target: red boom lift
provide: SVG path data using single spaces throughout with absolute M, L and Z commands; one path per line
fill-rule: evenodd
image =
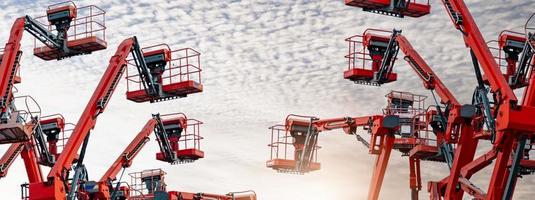
M 375 83 L 378 85 L 394 81 L 387 78 L 393 74 L 393 69 L 399 49 L 405 54 L 404 60 L 409 64 L 423 82 L 424 87 L 432 92 L 435 99 L 434 91 L 436 91 L 445 110 L 442 112 L 442 107 L 436 99 L 435 114 L 436 118 L 434 122 L 433 130 L 437 135 L 440 144 L 439 149 L 446 157 L 446 161 L 451 169 L 452 174 L 459 174 L 462 167 L 472 160 L 475 154 L 477 139 L 470 137 L 461 137 L 473 135 L 472 124 L 481 124 L 481 119 L 476 116 L 476 107 L 469 105 L 461 105 L 418 53 L 414 49 L 408 40 L 402 35 L 400 31 L 395 30 L 391 32 L 377 29 L 368 29 L 361 35 L 355 35 L 345 40 L 349 42 L 350 51 L 346 58 L 348 58 L 349 69 L 343 73 L 347 79 L 360 79 L 363 84 Z M 380 56 L 389 59 L 377 60 L 376 63 L 372 63 L 372 69 L 366 69 L 369 63 L 357 61 L 365 59 L 367 54 L 363 53 L 368 49 L 372 49 L 371 45 L 380 43 L 382 41 L 384 50 Z M 361 74 L 353 73 L 350 78 L 346 75 L 355 71 L 354 68 L 360 68 L 372 72 L 367 74 Z M 453 185 L 457 185 L 457 178 L 451 178 L 447 181 Z M 451 144 L 457 144 L 455 156 L 453 154 L 454 149 Z M 417 150 L 424 147 L 419 147 L 412 153 L 417 154 Z M 461 155 L 460 150 L 469 148 L 463 152 Z M 377 68 L 373 68 L 374 65 L 382 66 Z M 452 177 L 458 177 L 458 175 L 453 175 Z M 463 140 L 460 144 L 458 140 Z M 412 198 L 417 198 L 414 194 Z
M 370 153 L 378 155 L 371 185 L 381 185 L 383 180 L 380 174 L 384 174 L 388 161 L 389 156 L 392 149 L 396 144 L 395 134 L 399 134 L 398 128 L 400 127 L 400 117 L 392 113 L 385 112 L 385 115 L 377 115 L 361 117 L 350 117 L 327 119 L 321 120 L 315 117 L 308 116 L 290 115 L 287 118 L 283 129 L 281 125 L 277 125 L 270 128 L 272 130 L 271 143 L 268 145 L 271 149 L 271 157 L 266 163 L 267 167 L 271 168 L 280 172 L 301 174 L 319 169 L 321 165 L 317 162 L 318 138 L 319 132 L 336 129 L 343 129 L 345 133 L 352 135 L 356 135 L 358 140 L 368 147 Z M 356 133 L 358 127 L 362 127 L 371 134 L 371 138 L 368 142 Z M 401 140 L 399 149 L 402 149 L 403 143 L 408 142 L 415 142 L 415 140 Z
M 129 188 L 121 185 L 121 178 L 117 179 L 117 174 L 123 170 L 121 177 L 125 169 L 131 166 L 134 159 L 150 139 L 150 136 L 153 131 L 160 148 L 160 152 L 155 155 L 158 160 L 173 164 L 179 162 L 190 162 L 204 157 L 204 152 L 200 150 L 200 126 L 202 122 L 195 119 L 189 119 L 182 113 L 162 115 L 157 114 L 152 117 L 127 147 L 110 167 L 98 182 L 92 181 L 84 183 L 85 187 L 81 189 L 82 191 L 78 193 L 78 199 L 89 199 L 100 200 L 128 198 Z
M 34 18 L 26 16 L 17 19 L 14 23 L 11 30 L 9 39 L 3 51 L 0 61 L 0 95 L 0 144 L 23 142 L 30 140 L 32 130 L 25 128 L 24 123 L 21 118 L 22 113 L 13 106 L 13 84 L 20 82 L 20 76 L 17 76 L 19 69 L 19 65 L 22 52 L 20 49 L 23 31 L 27 31 L 46 46 L 34 48 L 34 55 L 45 60 L 61 59 L 84 54 L 88 54 L 95 51 L 105 49 L 107 45 L 104 40 L 105 36 L 105 28 L 104 24 L 105 12 L 101 9 L 93 5 L 77 8 L 73 2 L 64 2 L 66 3 L 55 4 L 48 7 L 46 21 L 38 19 L 44 19 L 44 17 Z M 33 43 L 37 46 L 37 41 Z
M 526 56 L 519 62 L 518 66 L 514 67 L 515 59 L 519 52 L 518 47 L 518 42 L 522 43 L 521 38 L 505 36 L 500 39 L 502 48 L 507 51 L 506 56 L 509 71 L 505 75 L 501 72 L 500 65 L 496 62 L 479 29 L 463 0 L 441 0 L 455 28 L 461 32 L 466 45 L 470 50 L 472 60 L 478 84 L 474 97 L 474 103 L 482 107 L 483 119 L 495 148 L 477 159 L 461 159 L 464 165 L 462 174 L 456 174 L 452 168 L 450 180 L 459 178 L 458 175 L 462 175 L 461 190 L 456 184 L 452 185 L 455 181 L 449 181 L 444 195 L 446 199 L 462 199 L 463 190 L 473 194 L 479 199 L 511 199 L 521 167 L 527 139 L 534 137 L 535 125 L 530 118 L 535 112 L 533 97 L 535 93 L 535 87 L 531 83 L 532 78 L 527 78 L 529 67 L 534 63 L 529 63 L 530 56 Z M 491 163 L 494 158 L 496 162 L 487 193 L 485 194 L 466 181 L 474 172 L 478 171 Z M 468 148 L 457 148 L 456 155 L 472 155 L 477 143 L 472 138 L 478 136 L 471 134 L 462 134 L 458 144 Z M 533 43 L 533 34 L 526 32 L 524 45 L 523 54 L 532 53 Z M 530 82 L 524 92 L 523 100 L 520 104 L 512 89 L 524 87 L 526 80 Z M 441 195 L 434 195 L 433 192 L 441 192 L 435 187 L 431 187 L 431 198 L 439 199 Z M 493 106 L 488 100 L 486 95 L 489 90 L 494 96 Z M 353 5 L 367 9 L 369 5 Z M 389 0 L 391 4 L 399 1 Z M 483 69 L 485 78 L 480 70 Z M 489 85 L 489 89 L 486 88 L 485 84 Z M 374 2 L 371 0 L 363 2 Z
M 198 90 L 191 90 L 189 85 L 182 85 L 174 86 L 172 91 L 165 90 L 166 82 L 160 82 L 163 73 L 171 66 L 167 66 L 171 58 L 160 54 L 154 54 L 142 51 L 136 37 L 132 37 L 124 40 L 119 46 L 114 56 L 110 59 L 109 64 L 100 82 L 87 105 L 62 152 L 53 166 L 46 179 L 42 182 L 30 182 L 29 187 L 29 199 L 36 200 L 63 199 L 74 199 L 79 186 L 80 181 L 86 179 L 86 171 L 83 163 L 86 147 L 89 140 L 90 130 L 94 128 L 98 116 L 103 113 L 121 77 L 128 65 L 135 65 L 139 78 L 140 84 L 146 92 L 140 96 L 148 96 L 147 101 L 157 101 L 171 99 L 177 97 L 184 97 L 193 92 L 198 92 Z M 69 179 L 69 173 L 73 164 L 75 164 L 73 177 Z M 174 71 L 170 72 L 174 76 L 181 76 L 185 73 Z M 133 59 L 127 59 L 131 53 Z M 79 156 L 76 154 L 81 147 Z M 199 69 L 196 73 L 200 73 Z

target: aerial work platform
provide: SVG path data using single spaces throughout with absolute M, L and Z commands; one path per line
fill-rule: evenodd
M 366 11 L 381 14 L 398 17 L 402 17 L 406 16 L 413 17 L 419 17 L 424 16 L 430 13 L 430 7 L 429 0 L 345 0 L 345 4 L 349 6 L 359 7 Z
M 154 97 L 148 94 L 142 81 L 139 76 L 139 72 L 135 66 L 134 60 L 129 60 L 129 66 L 127 72 L 127 99 L 139 103 L 149 101 L 153 102 L 185 97 L 190 94 L 202 92 L 203 90 L 201 79 L 200 53 L 191 48 L 187 48 L 175 50 L 171 50 L 168 45 L 162 44 L 159 45 L 143 48 L 143 55 L 152 76 L 160 89 L 158 97 Z
M 410 150 L 409 155 L 412 158 L 416 158 L 422 160 L 432 161 L 439 162 L 445 162 L 445 157 L 439 153 L 438 147 L 435 145 L 431 145 L 421 144 L 416 146 Z
M 57 60 L 78 55 L 87 54 L 107 48 L 106 35 L 105 14 L 107 13 L 102 9 L 94 5 L 91 5 L 78 8 L 73 2 L 69 1 L 49 6 L 47 11 L 47 15 L 35 18 L 38 23 L 53 33 L 57 33 L 60 38 L 66 43 L 64 46 L 68 50 L 58 48 L 51 43 L 44 43 L 38 42 L 39 38 L 35 38 L 34 45 L 34 55 L 44 60 Z
M 318 170 L 321 168 L 321 164 L 317 160 L 317 150 L 321 147 L 316 145 L 315 145 L 312 151 L 312 158 L 310 162 L 302 163 L 302 166 L 299 166 L 299 158 L 303 150 L 303 145 L 299 143 L 305 141 L 296 141 L 295 137 L 291 135 L 290 131 L 286 131 L 285 126 L 283 125 L 276 125 L 269 128 L 271 131 L 271 142 L 268 146 L 271 150 L 270 155 L 270 159 L 266 162 L 266 166 L 275 170 L 282 173 L 299 174 L 305 173 Z M 297 129 L 297 126 L 291 126 Z
M 32 130 L 33 126 L 27 126 L 24 124 L 17 121 L 18 114 L 14 115 L 12 115 L 11 119 L 6 123 L 1 123 L 0 126 L 0 144 L 14 143 L 23 142 L 29 141 L 31 138 Z
M 200 135 L 200 129 L 201 121 L 194 119 L 189 119 L 182 113 L 176 113 L 174 114 L 161 115 L 161 121 L 164 127 L 166 136 L 170 143 L 171 151 L 176 157 L 170 160 L 164 151 L 158 152 L 156 155 L 156 159 L 161 161 L 174 163 L 188 163 L 193 162 L 201 158 L 204 158 L 204 151 L 201 151 L 200 140 L 204 139 Z
M 38 103 L 30 96 L 20 96 L 16 97 L 13 97 L 13 103 L 8 106 L 8 111 L 0 115 L 0 144 L 26 142 L 30 140 L 36 124 L 30 120 L 29 120 L 31 116 L 36 116 L 40 115 L 41 111 Z M 19 108 L 16 110 L 13 108 Z
M 266 162 L 266 166 L 273 169 L 278 171 L 279 172 L 287 173 L 291 173 L 296 170 L 297 165 L 297 161 L 295 160 L 281 159 L 271 159 Z M 317 162 L 311 162 L 313 163 L 309 163 L 309 166 L 302 169 L 302 173 L 319 170 L 321 168 L 321 164 Z
M 371 85 L 378 86 L 387 83 L 393 82 L 397 80 L 397 74 L 392 71 L 392 67 L 396 59 L 394 53 L 394 57 L 387 56 L 388 52 L 392 52 L 396 50 L 391 40 L 392 36 L 392 32 L 378 29 L 366 29 L 362 35 L 355 35 L 345 39 L 348 43 L 348 54 L 344 57 L 348 59 L 348 68 L 344 72 L 344 78 L 352 81 L 357 84 Z

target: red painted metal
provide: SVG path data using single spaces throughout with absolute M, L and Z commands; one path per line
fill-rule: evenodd
M 389 73 L 384 82 L 378 82 L 376 75 L 381 65 L 384 55 L 378 52 L 384 51 L 389 41 L 392 32 L 378 29 L 367 29 L 360 35 L 355 35 L 348 38 L 345 40 L 348 42 L 349 48 L 348 54 L 344 57 L 348 59 L 348 69 L 344 73 L 344 78 L 359 84 L 363 84 L 380 85 L 386 83 L 392 82 L 397 80 L 397 73 Z
M 223 195 L 200 192 L 195 193 L 178 191 L 168 191 L 165 179 L 166 172 L 160 169 L 150 169 L 139 172 L 130 173 L 129 175 L 131 179 L 129 186 L 131 187 L 128 195 L 130 200 L 154 200 L 158 199 L 181 200 L 256 200 L 256 193 L 252 191 L 233 192 Z
M 409 159 L 409 181 L 411 192 L 411 199 L 416 200 L 419 198 L 418 194 L 422 187 L 421 179 L 420 166 L 420 159 L 410 158 Z
M 110 199 L 112 190 L 111 186 L 115 187 L 115 182 L 118 181 L 117 178 L 118 173 L 132 165 L 133 161 L 138 154 L 144 147 L 146 143 L 150 141 L 150 136 L 159 124 L 158 120 L 155 118 L 151 118 L 123 151 L 103 175 L 98 182 L 94 182 L 94 187 L 90 190 L 80 191 L 87 199 L 102 200 Z M 194 135 L 200 138 L 199 129 L 200 121 L 193 119 L 189 119 L 182 113 L 174 113 L 172 114 L 160 115 L 163 124 L 167 125 L 178 124 L 184 128 L 180 140 L 187 138 L 192 140 L 194 139 L 188 135 Z M 169 139 L 176 147 L 175 152 L 180 152 L 184 150 L 195 150 L 200 151 L 200 149 L 196 149 L 193 147 L 198 147 L 199 143 L 194 146 L 190 146 L 190 147 L 183 145 L 178 146 L 179 140 L 171 141 L 174 139 L 170 138 Z M 127 195 L 130 189 L 134 190 L 136 188 L 128 188 L 128 186 L 119 186 L 121 191 L 125 190 Z M 194 133 L 188 134 L 188 130 Z M 177 155 L 182 156 L 192 156 L 190 155 Z M 168 162 L 167 160 L 163 160 L 161 161 Z M 201 151 L 203 155 L 205 154 Z
M 104 11 L 97 7 L 92 5 L 80 8 L 78 8 L 71 2 L 50 5 L 48 12 L 52 13 L 59 10 L 67 9 L 71 17 L 75 18 L 71 26 L 72 27 L 67 34 L 67 40 L 73 39 L 69 41 L 67 46 L 71 47 L 75 50 L 87 53 L 106 48 L 104 39 L 100 39 L 96 36 L 102 32 L 102 38 L 105 38 Z M 15 20 L 12 26 L 9 39 L 4 48 L 0 60 L 0 74 L 2 78 L 0 81 L 0 109 L 1 113 L 6 113 L 10 108 L 13 98 L 13 85 L 20 82 L 19 68 L 19 64 L 22 53 L 20 49 L 22 37 L 26 27 L 32 20 L 31 18 L 21 17 Z M 0 124 L 0 144 L 7 143 L 24 142 L 29 140 L 31 132 L 24 132 L 23 124 L 17 121 L 19 113 L 13 110 L 13 114 L 6 120 Z M 54 50 L 53 57 L 40 56 L 44 59 L 48 60 L 67 56 L 58 49 L 52 49 L 46 47 L 44 48 L 36 48 L 36 51 L 47 54 Z M 94 49 L 87 42 L 73 41 L 80 39 L 80 35 L 85 35 L 84 40 L 99 40 L 100 48 Z M 93 29 L 92 23 L 96 21 L 95 18 L 102 19 L 101 28 Z M 42 23 L 36 22 L 40 25 L 49 24 L 48 29 L 52 31 L 54 26 L 47 21 Z M 78 26 L 84 29 L 83 34 L 76 30 Z M 45 15 L 34 21 L 47 19 Z M 50 50 L 41 51 L 46 48 Z M 35 46 L 38 43 L 34 42 Z
M 35 151 L 34 144 L 33 140 L 29 140 L 29 141 L 24 143 L 24 146 L 21 153 L 20 154 L 23 159 L 28 178 L 29 183 L 39 183 L 43 181 L 43 176 L 41 168 L 39 164 L 38 163 L 38 157 Z
M 200 53 L 194 49 L 188 48 L 173 50 L 166 44 L 161 44 L 143 48 L 142 50 L 145 57 L 153 56 L 156 54 L 162 54 L 166 62 L 165 68 L 158 74 L 159 82 L 162 86 L 163 92 L 180 97 L 185 97 L 190 94 L 202 92 L 203 88 L 201 76 Z M 128 60 L 128 66 L 126 78 L 127 80 L 127 99 L 138 103 L 153 100 L 153 97 L 149 96 L 144 89 L 136 67 L 133 60 Z
M 175 113 L 171 114 L 161 115 L 162 122 L 163 126 L 175 124 L 179 124 L 184 127 L 183 132 L 180 137 L 169 137 L 170 142 L 172 150 L 176 155 L 179 160 L 179 163 L 183 163 L 194 162 L 194 161 L 204 157 L 204 151 L 201 150 L 201 145 L 200 141 L 204 138 L 200 134 L 200 126 L 204 123 L 196 119 L 190 119 L 186 117 L 184 113 Z M 165 157 L 163 152 L 156 153 L 156 159 L 166 162 Z
M 2 78 L 0 81 L 0 102 L 0 113 L 5 113 L 9 111 L 13 98 L 13 86 L 15 83 L 14 79 L 19 67 L 19 61 L 22 51 L 20 51 L 21 41 L 24 30 L 25 18 L 19 18 L 14 23 L 11 30 L 9 39 L 5 46 L 0 65 L 0 74 Z M 17 113 L 13 113 L 7 124 L 5 123 L 0 124 L 0 143 L 5 143 L 24 142 L 29 140 L 31 132 L 25 132 L 22 124 L 16 123 Z
M 493 108 L 496 114 L 495 119 L 498 133 L 494 145 L 494 149 L 473 161 L 473 155 L 477 146 L 477 141 L 481 139 L 488 139 L 490 135 L 483 130 L 472 130 L 467 122 L 456 122 L 462 126 L 454 128 L 461 131 L 459 139 L 459 132 L 451 136 L 451 131 L 446 131 L 446 141 L 450 143 L 457 143 L 455 162 L 451 171 L 450 176 L 439 182 L 430 183 L 429 188 L 432 199 L 441 199 L 443 195 L 448 199 L 461 199 L 463 191 L 472 194 L 477 198 L 496 199 L 502 199 L 508 175 L 509 158 L 520 135 L 531 135 L 535 130 L 535 124 L 531 123 L 529 119 L 535 112 L 535 103 L 526 103 L 526 99 L 533 99 L 535 95 L 535 89 L 530 89 L 532 77 L 524 95 L 524 100 L 520 106 L 513 90 L 525 86 L 527 80 L 522 80 L 516 85 L 509 86 L 508 80 L 516 69 L 516 60 L 512 58 L 503 59 L 501 55 L 507 41 L 522 42 L 527 34 L 518 34 L 510 32 L 502 32 L 497 42 L 499 47 L 494 49 L 488 47 L 479 29 L 463 0 L 441 0 L 451 20 L 456 28 L 461 31 L 466 45 L 472 52 L 483 70 L 486 83 L 490 86 L 490 90 L 495 96 L 495 104 Z M 496 157 L 496 162 L 487 195 L 469 182 L 468 178 L 474 173 L 488 165 Z M 506 73 L 502 73 L 500 68 L 502 60 L 505 60 Z M 495 59 L 490 49 L 498 50 L 500 54 Z M 449 117 L 448 126 L 452 124 L 451 114 Z M 441 194 L 444 187 L 447 188 L 444 194 Z M 361 7 L 372 5 L 355 5 Z M 465 176 L 459 179 L 459 174 Z M 460 183 L 461 189 L 456 188 Z M 454 116 L 453 119 L 462 119 Z M 477 120 L 474 124 L 480 124 Z M 513 188 L 515 178 L 513 178 Z M 475 133 L 472 131 L 480 131 Z
M 94 194 L 91 194 L 91 198 L 97 200 L 101 199 L 103 200 L 110 199 L 110 189 L 108 183 L 115 180 L 117 175 L 121 170 L 121 169 L 131 167 L 133 160 L 144 146 L 150 139 L 150 135 L 153 131 L 158 122 L 154 119 L 150 119 L 136 136 L 104 174 L 98 182 L 98 192 Z
M 454 176 L 449 176 L 447 185 L 458 185 L 458 175 L 463 167 L 472 160 L 475 152 L 475 146 L 478 142 L 473 137 L 472 123 L 473 119 L 466 119 L 460 115 L 462 106 L 429 66 L 417 52 L 403 35 L 397 34 L 394 39 L 402 52 L 406 55 L 404 58 L 423 82 L 423 85 L 425 89 L 436 91 L 440 99 L 440 103 L 444 104 L 450 109 L 445 131 L 435 130 L 434 131 L 438 140 L 436 146 L 430 146 L 423 143 L 417 144 L 409 149 L 409 155 L 413 158 L 418 158 L 422 159 L 434 155 L 438 152 L 438 145 L 444 142 L 455 143 L 460 143 L 459 146 L 465 146 L 456 150 L 456 155 L 462 155 L 462 158 L 456 157 L 453 162 L 453 166 L 451 170 L 451 174 L 457 174 Z M 426 113 L 428 121 L 433 115 L 437 115 L 437 112 L 431 110 Z M 446 188 L 437 189 L 436 195 L 442 196 L 438 192 Z M 464 140 L 460 141 L 459 135 L 465 135 Z M 375 188 L 370 192 L 376 192 L 380 188 Z M 370 199 L 379 197 L 371 194 Z M 366 43 L 362 42 L 365 49 Z M 354 47 L 350 46 L 350 52 Z M 412 195 L 414 199 L 418 195 Z M 384 42 L 388 38 L 383 38 Z M 461 144 L 463 143 L 471 143 L 469 144 Z M 463 150 L 469 148 L 470 150 Z M 451 189 L 449 192 L 453 192 Z M 376 30 L 380 32 L 381 30 Z M 444 161 L 440 159 L 439 161 Z
M 388 163 L 391 151 L 392 151 L 394 142 L 394 136 L 387 134 L 380 136 L 380 140 L 378 154 L 375 164 L 371 182 L 369 188 L 368 199 L 378 199 L 384 177 Z
M 2 178 L 6 176 L 8 172 L 8 170 L 11 165 L 15 160 L 21 152 L 23 147 L 24 147 L 24 143 L 12 143 L 5 153 L 4 154 L 0 159 L 0 178 Z
M 271 130 L 271 143 L 267 145 L 270 149 L 270 157 L 268 161 L 266 161 L 266 166 L 275 170 L 279 172 L 286 173 L 295 173 L 296 165 L 296 158 L 297 160 L 299 149 L 303 147 L 294 143 L 294 139 L 291 135 L 289 131 L 286 130 L 284 125 L 275 125 L 268 128 Z M 305 173 L 321 169 L 321 165 L 318 161 L 318 151 L 321 147 L 317 145 L 316 146 L 313 153 L 313 162 L 311 162 L 307 168 L 302 169 L 302 172 Z
M 60 10 L 64 10 L 66 9 L 70 11 L 73 18 L 67 34 L 67 45 L 70 49 L 79 51 L 92 52 L 107 49 L 106 34 L 106 27 L 105 18 L 106 12 L 100 7 L 93 5 L 78 7 L 71 1 L 68 1 L 48 6 L 47 14 Z M 42 44 L 36 39 L 34 39 L 34 47 L 33 51 L 34 55 L 44 60 L 55 60 L 64 55 L 64 53 L 59 50 Z M 49 22 L 47 16 L 43 16 L 34 18 L 43 25 L 50 31 L 56 31 L 56 26 Z
M 103 113 L 127 65 L 127 58 L 135 44 L 136 38 L 127 38 L 119 46 L 114 56 L 112 56 L 99 84 L 93 94 L 72 133 L 68 141 L 59 157 L 47 176 L 46 182 L 32 183 L 29 185 L 30 199 L 38 200 L 64 198 L 66 194 L 66 189 L 64 185 L 66 171 L 70 170 L 74 160 L 77 156 L 77 153 L 85 138 L 95 126 L 98 114 Z
M 388 15 L 418 17 L 424 16 L 430 13 L 430 7 L 429 0 L 410 0 L 406 1 L 406 8 L 398 8 L 391 10 L 389 8 L 394 0 L 345 0 L 345 4 L 349 6 L 360 7 L 367 11 Z

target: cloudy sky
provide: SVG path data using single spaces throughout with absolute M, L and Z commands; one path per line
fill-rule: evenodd
M 400 81 L 377 88 L 356 85 L 342 78 L 342 72 L 347 66 L 343 55 L 348 51 L 344 38 L 361 32 L 367 28 L 402 29 L 403 32 L 461 102 L 469 103 L 475 83 L 468 53 L 458 32 L 454 29 L 439 0 L 432 0 L 432 14 L 418 19 L 397 19 L 364 12 L 344 5 L 342 0 L 296 0 L 292 1 L 260 0 L 223 0 L 219 1 L 197 0 L 126 0 L 98 1 L 77 1 L 78 5 L 96 4 L 106 10 L 108 50 L 60 61 L 45 62 L 32 56 L 33 39 L 27 33 L 23 42 L 22 83 L 19 87 L 19 95 L 31 95 L 39 102 L 44 114 L 61 113 L 71 122 L 77 121 L 117 45 L 125 38 L 136 35 L 143 46 L 165 42 L 176 48 L 191 47 L 201 52 L 205 91 L 187 98 L 154 104 L 138 104 L 127 101 L 125 97 L 126 85 L 124 80 L 119 86 L 105 113 L 100 116 L 91 138 L 86 159 L 90 178 L 98 179 L 150 117 L 152 113 L 185 112 L 188 116 L 205 122 L 201 133 L 205 138 L 202 145 L 207 157 L 192 164 L 171 166 L 153 159 L 158 145 L 153 141 L 141 152 L 128 172 L 132 172 L 153 168 L 161 168 L 168 172 L 168 188 L 172 190 L 219 193 L 253 189 L 262 200 L 316 199 L 364 199 L 367 193 L 374 157 L 352 137 L 345 135 L 340 131 L 326 132 L 320 137 L 322 170 L 302 176 L 279 174 L 265 167 L 265 162 L 269 155 L 267 145 L 269 138 L 267 127 L 281 122 L 288 113 L 313 115 L 323 118 L 365 115 L 379 113 L 385 102 L 384 94 L 391 90 L 400 90 L 429 95 L 408 66 L 400 63 L 397 69 Z M 502 29 L 520 30 L 532 10 L 534 0 L 472 0 L 467 3 L 487 40 L 495 39 Z M 392 155 L 380 199 L 409 199 L 408 178 L 408 160 L 395 151 Z M 0 26 L 5 30 L 0 36 L 0 41 L 7 41 L 9 28 L 16 18 L 25 14 L 39 16 L 44 14 L 46 5 L 59 2 L 46 0 L 8 0 L 0 2 Z M 0 181 L 0 193 L 4 199 L 19 199 L 19 185 L 27 180 L 22 160 L 18 159 L 13 165 L 8 176 Z M 439 179 L 447 174 L 446 166 L 435 163 L 423 163 L 424 189 L 419 196 L 426 197 L 426 181 Z M 535 193 L 527 184 L 535 181 L 534 177 L 525 177 L 519 181 L 516 199 L 527 199 Z M 473 177 L 475 182 L 486 191 L 489 169 Z M 483 143 L 480 153 L 487 148 Z M 3 145 L 0 152 L 8 147 Z

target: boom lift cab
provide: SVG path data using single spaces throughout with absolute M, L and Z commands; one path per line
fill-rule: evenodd
M 344 57 L 348 59 L 348 69 L 344 73 L 344 78 L 352 81 L 358 84 L 373 85 L 379 86 L 385 83 L 393 82 L 397 80 L 397 74 L 392 72 L 392 67 L 396 59 L 398 49 L 395 42 L 392 38 L 392 32 L 374 29 L 368 29 L 361 35 L 352 36 L 346 39 L 349 44 L 349 53 Z
M 424 16 L 430 13 L 430 5 L 428 0 L 345 0 L 345 4 L 349 6 L 360 7 L 365 11 L 375 13 L 392 16 L 403 18 L 404 16 L 415 17 L 419 17 Z
M 44 46 L 37 46 L 38 42 L 34 42 L 34 55 L 44 60 L 58 60 L 69 57 L 85 54 L 89 54 L 95 51 L 103 50 L 107 48 L 107 43 L 105 40 L 105 11 L 98 7 L 93 5 L 78 7 L 71 1 L 68 1 L 48 6 L 47 15 L 32 19 L 27 17 L 26 21 L 32 21 L 34 28 L 39 25 L 44 27 L 39 27 L 40 31 L 31 31 L 36 37 L 36 40 L 39 40 L 45 44 Z M 44 40 L 38 37 L 48 37 Z M 39 32 L 37 36 L 35 32 Z
M 139 79 L 139 69 L 130 67 L 127 72 L 127 99 L 138 103 L 148 101 L 152 102 L 169 100 L 170 99 L 185 97 L 190 94 L 202 92 L 203 86 L 201 82 L 200 53 L 192 49 L 188 48 L 175 50 L 171 50 L 169 46 L 165 44 L 142 48 L 145 62 L 152 76 L 153 81 L 157 89 L 157 96 L 148 94 L 143 85 Z M 135 60 L 129 60 L 129 66 L 135 66 Z

